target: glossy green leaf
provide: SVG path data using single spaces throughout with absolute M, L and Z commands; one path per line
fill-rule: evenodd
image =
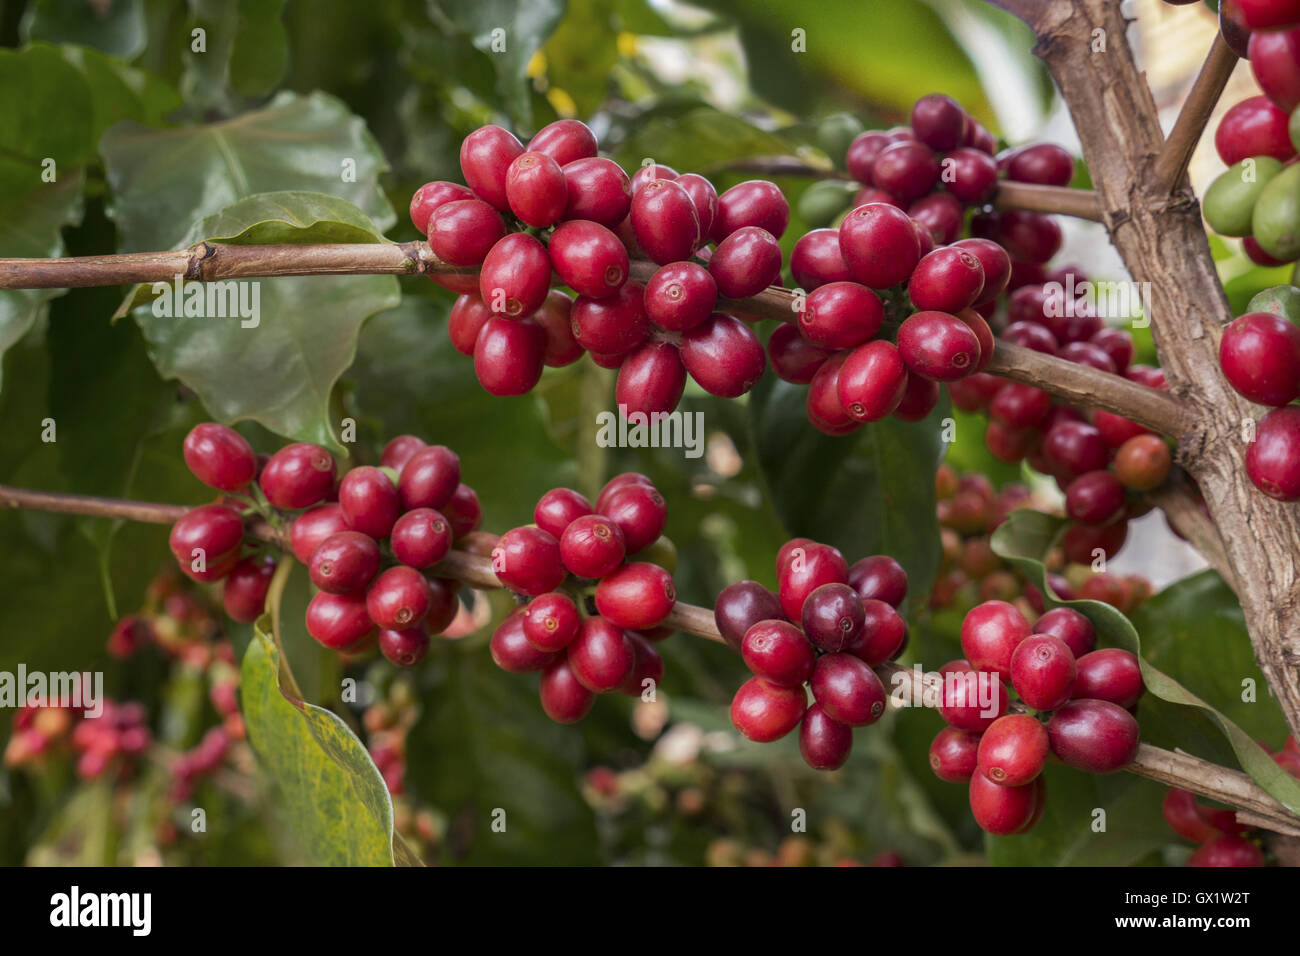
M 110 125 L 124 119 L 131 119 L 146 125 L 160 125 L 165 117 L 181 105 L 180 94 L 162 79 L 148 72 L 128 66 L 120 60 L 88 47 L 65 45 L 59 49 L 63 57 L 84 74 L 91 93 L 94 113 L 94 134 L 96 138 Z
M 681 115 L 652 118 L 619 146 L 614 158 L 630 171 L 634 171 L 647 159 L 683 171 L 698 171 L 708 174 L 710 169 L 737 159 L 758 156 L 787 156 L 795 151 L 789 140 L 760 128 L 740 117 L 708 107 L 699 107 Z
M 282 22 L 285 0 L 189 0 L 192 17 L 191 28 L 203 30 L 205 48 L 201 51 L 189 49 L 184 84 L 192 102 L 226 105 L 228 89 L 240 95 L 249 97 L 265 95 L 276 87 L 287 69 L 289 53 L 286 32 Z
M 35 0 L 25 12 L 20 25 L 20 34 L 26 42 L 42 41 L 83 45 L 130 61 L 144 50 L 147 39 L 143 0 L 115 0 L 109 4 L 87 2 L 83 0 Z
M 1216 708 L 1155 667 L 1143 654 L 1138 632 L 1131 621 L 1111 605 L 1089 600 L 1063 602 L 1055 599 L 1046 583 L 1046 572 L 1041 560 L 1067 522 L 1026 508 L 1012 513 L 992 536 L 992 547 L 996 553 L 1011 563 L 1041 590 L 1048 606 L 1068 605 L 1089 618 L 1103 642 L 1129 650 L 1138 656 L 1147 693 L 1170 703 L 1196 708 L 1213 723 L 1227 739 L 1243 769 L 1264 789 L 1294 812 L 1300 814 L 1300 783 L 1275 764 L 1250 735 Z
M 394 864 L 392 803 L 386 785 L 362 743 L 336 714 L 296 698 L 284 685 L 281 660 L 267 614 L 256 625 L 241 667 L 241 705 L 249 739 L 261 766 L 275 786 L 277 810 L 295 838 L 304 862 L 314 865 L 385 866 Z

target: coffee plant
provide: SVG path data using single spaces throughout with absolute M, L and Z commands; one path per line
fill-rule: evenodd
M 15 864 L 918 866 L 939 864 L 1277 867 L 1300 864 L 1300 602 L 1300 166 L 1300 4 L 1278 0 L 1118 4 L 1108 0 L 667 4 L 637 0 L 330 4 L 22 1 L 0 8 L 0 581 L 1 862 Z M 1137 63 L 1179 62 L 1158 103 Z M 1169 42 L 1173 23 L 1198 41 L 1195 62 Z

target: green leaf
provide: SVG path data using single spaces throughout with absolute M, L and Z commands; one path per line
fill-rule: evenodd
M 1102 602 L 1085 600 L 1063 602 L 1054 598 L 1046 583 L 1046 571 L 1041 560 L 1066 524 L 1065 520 L 1027 509 L 1013 511 L 992 536 L 992 545 L 994 552 L 1011 563 L 1042 591 L 1045 603 L 1050 607 L 1063 605 L 1071 607 L 1088 617 L 1102 642 L 1126 649 L 1138 656 L 1147 692 L 1160 700 L 1197 709 L 1212 721 L 1227 739 L 1241 766 L 1261 787 L 1294 812 L 1300 814 L 1300 783 L 1275 764 L 1252 737 L 1220 711 L 1161 671 L 1143 656 L 1139 635 L 1133 624 L 1115 608 Z
M 227 121 L 183 129 L 159 130 L 124 122 L 105 132 L 100 144 L 114 198 L 108 211 L 119 227 L 123 251 L 158 251 L 177 248 L 199 220 L 256 193 L 289 189 L 327 193 L 358 206 L 382 232 L 397 220 L 377 180 L 389 166 L 363 121 L 351 113 L 339 100 L 319 92 L 303 96 L 283 91 L 265 107 Z
M 82 74 L 53 47 L 43 44 L 19 51 L 0 49 L 0 89 L 22 92 L 0 98 L 0 194 L 8 203 L 46 185 L 52 171 L 57 181 L 70 175 L 95 152 L 92 95 Z
M 430 0 L 430 4 L 470 37 L 474 47 L 486 54 L 496 70 L 498 87 L 516 122 L 526 126 L 531 124 L 531 106 L 528 94 L 527 70 L 531 58 L 558 26 L 566 11 L 565 0 Z
M 590 116 L 610 94 L 610 71 L 619 60 L 614 22 L 617 0 L 570 0 L 568 13 L 542 49 L 546 62 L 546 78 L 551 87 L 561 90 L 573 99 L 579 116 Z
M 311 276 L 245 280 L 224 286 L 242 296 L 241 303 L 257 315 L 245 320 L 228 307 L 229 317 L 176 316 L 172 290 L 138 288 L 123 308 L 149 301 L 151 293 L 163 293 L 149 305 L 139 305 L 132 312 L 148 343 L 151 358 L 164 378 L 177 378 L 198 394 L 211 415 L 226 423 L 252 418 L 280 435 L 342 449 L 334 434 L 329 405 L 334 384 L 353 361 L 359 330 L 368 317 L 396 305 L 401 298 L 397 282 L 392 276 Z M 380 242 L 384 238 L 358 209 L 341 200 L 319 194 L 283 192 L 251 196 L 204 220 L 185 240 L 187 246 L 204 238 L 233 244 L 331 241 Z M 207 293 L 215 284 L 189 285 Z
M 24 42 L 42 41 L 83 45 L 130 61 L 144 50 L 147 40 L 143 0 L 112 0 L 108 3 L 79 0 L 36 0 L 24 13 L 18 29 Z
M 127 65 L 120 60 L 84 46 L 65 45 L 59 49 L 63 58 L 83 73 L 87 81 L 93 102 L 95 140 L 107 127 L 123 119 L 131 119 L 146 125 L 161 125 L 163 118 L 181 106 L 181 96 L 170 84 L 153 74 Z
M 707 174 L 711 167 L 745 157 L 790 155 L 795 152 L 794 145 L 783 137 L 763 130 L 740 117 L 708 107 L 699 107 L 681 115 L 656 117 L 641 125 L 636 133 L 622 143 L 614 156 L 627 170 L 635 171 L 647 157 L 658 163 L 682 170 L 698 170 Z
M 363 744 L 338 716 L 329 711 L 298 699 L 285 685 L 282 670 L 288 670 L 270 633 L 270 614 L 258 621 L 241 666 L 241 705 L 249 740 L 263 769 L 276 787 L 277 807 L 295 839 L 305 862 L 311 865 L 350 866 L 393 866 L 393 811 L 388 789 Z
M 278 85 L 288 67 L 288 41 L 282 18 L 285 0 L 189 0 L 192 17 L 191 28 L 205 31 L 203 52 L 189 49 L 183 86 L 191 103 L 227 105 L 227 89 L 246 97 L 265 96 Z
M 756 448 L 774 507 L 789 533 L 837 546 L 850 562 L 864 556 L 885 552 L 899 561 L 909 574 L 909 603 L 915 606 L 924 601 L 939 563 L 939 536 L 935 512 L 934 475 L 943 452 L 939 421 L 948 414 L 945 401 L 922 423 L 905 423 L 892 418 L 866 425 L 850 436 L 827 437 L 807 422 L 805 389 L 768 376 L 751 392 L 749 404 Z

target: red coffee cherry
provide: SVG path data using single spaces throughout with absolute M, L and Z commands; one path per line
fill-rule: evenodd
M 1139 491 L 1148 491 L 1160 486 L 1168 476 L 1172 463 L 1169 447 L 1160 437 L 1152 434 L 1137 434 L 1123 442 L 1116 452 L 1114 464 L 1115 476 L 1125 487 Z
M 750 328 L 737 318 L 723 313 L 713 313 L 705 322 L 682 333 L 680 345 L 681 359 L 687 372 L 708 393 L 722 397 L 734 398 L 746 393 L 758 382 L 766 368 L 766 354 L 760 341 Z
M 710 259 L 708 269 L 715 281 L 720 295 L 732 299 L 740 299 L 756 294 L 779 280 L 782 258 L 780 245 L 770 232 L 756 226 L 746 226 L 731 233 L 719 243 Z
M 523 631 L 529 642 L 543 652 L 557 652 L 564 649 L 577 635 L 582 620 L 577 607 L 571 598 L 561 592 L 550 592 L 533 599 L 521 612 Z
M 419 232 L 426 233 L 429 218 L 438 207 L 445 203 L 458 200 L 474 198 L 474 194 L 468 187 L 445 181 L 434 181 L 423 185 L 416 190 L 410 202 L 409 211 L 412 223 Z
M 204 423 L 196 426 L 188 433 L 183 444 L 183 454 L 186 464 L 195 477 L 210 487 L 226 491 L 238 491 L 252 481 L 257 472 L 257 456 L 249 444 L 239 433 L 228 427 L 217 423 Z
M 476 292 L 459 296 L 449 312 L 448 325 L 448 336 L 454 348 L 463 355 L 472 356 L 479 333 L 488 320 L 492 317 L 491 311 Z
M 1300 406 L 1286 406 L 1271 410 L 1256 426 L 1255 440 L 1249 445 L 1246 456 L 1246 466 L 1248 475 L 1257 488 L 1270 497 L 1282 501 L 1300 500 Z
M 699 223 L 701 242 L 707 241 L 711 234 L 717 216 L 719 205 L 719 197 L 712 183 L 704 177 L 694 173 L 687 173 L 676 178 L 675 182 L 686 190 L 694 205 Z
M 810 231 L 797 240 L 790 255 L 790 267 L 796 284 L 808 292 L 830 282 L 851 280 L 852 276 L 844 260 L 840 247 L 839 232 L 835 229 L 823 228 Z
M 982 205 L 991 200 L 997 188 L 998 174 L 997 165 L 993 158 L 983 151 L 968 147 L 961 147 L 949 153 L 941 162 L 941 180 L 943 185 L 957 200 L 967 205 Z
M 907 280 L 920 258 L 920 243 L 915 226 L 905 212 L 894 206 L 882 203 L 867 203 L 852 210 L 839 228 L 839 240 L 842 256 L 854 279 L 874 289 L 886 289 Z
M 530 150 L 521 154 L 513 160 L 507 170 L 505 186 L 507 198 L 511 209 L 522 222 L 533 227 L 544 228 L 560 220 L 566 209 L 568 194 L 565 176 L 556 160 L 544 153 Z
M 364 590 L 379 572 L 381 561 L 380 549 L 373 538 L 363 533 L 349 530 L 337 533 L 326 539 L 315 551 L 308 566 L 309 574 L 313 583 L 323 591 L 336 594 L 348 594 Z
M 863 423 L 853 418 L 844 407 L 838 396 L 838 381 L 839 375 L 848 353 L 834 353 L 819 367 L 810 384 L 806 401 L 806 412 L 811 424 L 823 433 L 831 435 L 845 435 L 861 427 Z
M 1061 706 L 1053 715 L 1047 727 L 1052 753 L 1067 765 L 1089 772 L 1099 774 L 1114 772 L 1132 761 L 1137 754 L 1139 730 L 1137 721 L 1124 709 L 1109 701 L 1089 699 L 1075 699 Z
M 660 267 L 646 284 L 644 292 L 644 309 L 650 320 L 659 327 L 668 331 L 686 331 L 706 321 L 713 312 L 717 299 L 717 287 L 713 278 L 705 268 L 693 262 L 674 262 Z
M 763 180 L 750 180 L 731 187 L 719 196 L 717 202 L 717 211 L 713 228 L 714 234 L 723 238 L 745 227 L 759 227 L 779 239 L 783 234 L 789 222 L 790 210 L 789 203 L 778 186 L 771 182 Z
M 341 507 L 336 502 L 311 508 L 295 518 L 290 529 L 291 550 L 298 561 L 305 565 L 309 564 L 315 551 L 326 538 L 338 532 L 350 530 L 343 516 Z
M 169 546 L 182 571 L 193 580 L 204 582 L 216 581 L 229 574 L 239 561 L 244 531 L 243 519 L 235 509 L 221 504 L 209 504 L 190 509 L 173 525 L 169 537 Z
M 943 312 L 924 311 L 915 313 L 904 320 L 898 331 L 898 349 L 903 360 L 911 370 L 930 379 L 946 382 L 961 378 L 976 371 L 981 359 L 980 345 L 974 332 L 958 318 Z
M 628 554 L 634 555 L 650 545 L 662 535 L 666 525 L 667 505 L 660 493 L 651 486 L 632 484 L 616 490 L 604 499 L 601 513 L 618 525 L 623 534 Z
M 1162 802 L 1162 813 L 1167 824 L 1180 836 L 1199 844 L 1209 841 L 1222 833 L 1208 821 L 1205 813 L 1206 809 L 1198 804 L 1194 794 L 1185 790 L 1171 788 L 1166 794 Z
M 906 597 L 908 582 L 907 574 L 901 564 L 888 555 L 876 555 L 860 559 L 849 568 L 848 582 L 864 600 L 877 599 L 897 608 Z
M 797 384 L 809 384 L 822 364 L 830 357 L 831 353 L 813 345 L 804 338 L 795 324 L 783 323 L 775 328 L 769 338 L 767 348 L 768 356 L 774 372 L 783 380 Z
M 863 285 L 852 282 L 833 282 L 821 286 L 808 295 L 798 315 L 798 325 L 805 338 L 816 346 L 832 351 L 854 347 L 868 341 L 879 332 L 885 311 L 878 295 Z
M 435 210 L 428 220 L 428 232 L 430 248 L 439 259 L 456 266 L 476 266 L 482 264 L 491 248 L 506 234 L 505 225 L 500 215 L 491 205 L 478 199 L 466 199 L 447 203 Z
M 613 294 L 597 299 L 581 295 L 574 303 L 571 314 L 573 336 L 585 349 L 604 355 L 621 355 L 641 344 L 649 336 L 649 323 L 643 307 L 643 288 L 638 282 L 624 282 Z
M 1051 413 L 1053 406 L 1052 396 L 1043 390 L 1020 383 L 1009 382 L 997 391 L 988 406 L 989 415 L 998 422 L 1010 429 L 1024 429 L 1035 428 L 1045 423 Z
M 419 663 L 426 655 L 430 645 L 430 638 L 423 628 L 416 627 L 404 630 L 394 630 L 382 629 L 378 631 L 377 640 L 382 655 L 391 663 L 399 667 L 412 667 Z
M 702 240 L 694 203 L 684 188 L 673 181 L 664 179 L 650 182 L 633 195 L 630 217 L 632 226 L 637 242 L 652 260 L 661 265 L 688 259 L 700 245 Z
M 598 146 L 596 137 L 584 123 L 573 119 L 559 119 L 543 127 L 528 143 L 527 150 L 542 153 L 552 158 L 561 166 L 586 158 L 596 157 Z
M 567 658 L 559 657 L 543 671 L 539 686 L 539 693 L 543 710 L 554 721 L 564 724 L 574 723 L 582 719 L 589 712 L 594 701 L 595 694 L 579 682 Z
M 952 246 L 974 255 L 980 262 L 984 280 L 981 290 L 974 303 L 976 307 L 995 301 L 1007 287 L 1011 274 L 1011 261 L 1005 250 L 997 243 L 987 239 L 972 238 L 958 241 Z
M 802 686 L 812 675 L 815 659 L 812 645 L 798 628 L 783 620 L 770 619 L 758 621 L 746 631 L 741 646 L 742 658 L 754 674 L 780 686 L 787 687 Z
M 1067 562 L 1072 563 L 1090 564 L 1100 556 L 1108 560 L 1114 557 L 1123 546 L 1127 538 L 1128 525 L 1125 519 L 1107 526 L 1092 526 L 1076 524 L 1070 526 L 1061 540 L 1061 546 Z
M 802 626 L 808 640 L 824 651 L 833 652 L 844 650 L 857 644 L 862 636 L 865 620 L 864 604 L 852 587 L 842 583 L 828 583 L 820 586 L 811 592 L 805 600 L 802 609 Z
M 1264 865 L 1262 853 L 1255 844 L 1240 836 L 1224 834 L 1213 838 L 1190 856 L 1186 865 L 1192 867 L 1255 867 Z
M 975 669 L 993 671 L 1003 678 L 1009 677 L 1012 656 L 1016 648 L 1031 632 L 1030 626 L 1021 613 L 1010 603 L 1003 601 L 988 601 L 975 607 L 966 615 L 961 628 L 962 651 Z
M 478 337 L 474 352 L 474 367 L 476 376 L 484 389 L 492 395 L 506 396 L 527 394 L 540 379 L 544 364 L 547 339 L 545 331 L 538 325 L 530 321 L 517 321 L 493 315 L 483 327 Z
M 843 651 L 856 657 L 873 667 L 895 658 L 907 643 L 907 625 L 895 609 L 884 601 L 869 598 L 861 600 L 863 607 L 863 626 L 859 636 L 844 645 Z
M 339 503 L 349 527 L 379 541 L 388 536 L 402 509 L 399 494 L 391 479 L 381 469 L 371 466 L 362 466 L 351 469 L 344 477 L 339 488 Z
M 845 413 L 855 421 L 866 422 L 880 420 L 896 410 L 903 398 L 907 387 L 908 373 L 901 356 L 893 344 L 882 339 L 861 345 L 843 359 L 836 377 L 836 396 Z
M 847 584 L 848 566 L 841 553 L 836 548 L 810 541 L 806 546 L 794 550 L 785 569 L 778 567 L 779 594 L 783 612 L 788 619 L 802 621 L 802 612 L 806 600 L 815 590 L 823 585 L 832 583 Z
M 908 282 L 908 294 L 916 308 L 923 311 L 932 310 L 954 314 L 974 304 L 982 291 L 984 281 L 983 268 L 979 260 L 972 252 L 952 246 L 943 246 L 927 254 L 919 261 Z
M 894 138 L 886 131 L 872 130 L 860 134 L 850 143 L 845 160 L 845 167 L 853 179 L 868 186 L 871 184 L 871 172 L 875 159 L 883 149 L 895 142 Z
M 628 354 L 620 367 L 616 387 L 616 404 L 628 414 L 641 413 L 648 415 L 671 412 L 676 408 L 683 395 L 686 381 L 686 372 L 678 348 L 670 342 L 649 341 Z
M 560 559 L 560 546 L 555 537 L 539 528 L 525 526 L 511 530 L 502 535 L 492 553 L 493 570 L 505 586 L 518 593 L 534 596 L 551 591 L 560 584 L 566 574 Z
M 623 169 L 609 159 L 593 156 L 572 161 L 562 166 L 567 188 L 567 202 L 564 218 L 574 220 L 589 220 L 612 229 L 625 219 L 630 211 L 632 196 L 630 181 Z
M 467 184 L 479 198 L 501 211 L 509 211 L 509 203 L 506 191 L 506 177 L 509 166 L 524 150 L 523 146 L 512 134 L 498 126 L 486 125 L 469 134 L 462 142 L 460 150 L 460 166 Z
M 846 762 L 852 747 L 852 728 L 831 718 L 819 704 L 814 703 L 804 714 L 800 727 L 800 752 L 808 766 L 817 770 L 836 770 Z
M 559 539 L 572 521 L 594 512 L 587 498 L 576 491 L 566 488 L 558 488 L 547 492 L 539 500 L 534 511 L 534 522 L 542 529 Z
M 1029 783 L 1041 773 L 1048 755 L 1048 735 L 1042 724 L 1032 717 L 1024 714 L 1009 714 L 997 719 L 981 737 L 977 753 L 977 769 L 992 782 L 1007 786 L 1021 786 Z
M 749 739 L 758 742 L 771 742 L 785 736 L 800 723 L 808 706 L 804 687 L 782 687 L 753 676 L 739 688 L 733 698 L 730 711 L 733 724 L 739 732 Z
M 940 699 L 939 713 L 947 723 L 956 728 L 974 733 L 982 733 L 999 717 L 1005 713 L 1009 704 L 1009 694 L 996 672 L 975 670 L 964 660 L 950 663 L 939 670 L 945 684 Z
M 631 562 L 602 578 L 596 588 L 595 599 L 598 612 L 614 625 L 631 630 L 646 630 L 660 625 L 672 611 L 676 600 L 676 592 L 670 573 L 658 565 L 647 562 Z
M 1077 660 L 1093 650 L 1096 643 L 1095 631 L 1089 619 L 1077 611 L 1066 607 L 1058 607 L 1046 612 L 1038 619 L 1033 628 L 1034 633 L 1050 635 L 1062 641 Z
M 874 671 L 856 656 L 840 653 L 828 653 L 817 659 L 810 684 L 815 700 L 831 718 L 852 727 L 865 726 L 879 719 L 885 708 L 885 691 Z
M 396 522 L 391 532 L 390 545 L 394 556 L 400 563 L 422 570 L 430 567 L 442 560 L 450 550 L 452 542 L 452 529 L 446 518 L 436 510 L 429 508 L 418 508 L 405 513 Z
M 1253 73 L 1259 86 L 1275 105 L 1289 113 L 1300 103 L 1300 72 L 1296 69 L 1300 60 L 1300 29 L 1264 31 L 1251 34 L 1248 43 L 1248 55 Z
M 1135 706 L 1145 689 L 1137 656 L 1127 651 L 1116 648 L 1107 648 L 1090 652 L 1079 658 L 1077 664 L 1077 673 L 1070 694 L 1074 698 L 1095 699 L 1108 701 L 1128 710 Z
M 1007 178 L 1013 181 L 1063 187 L 1068 186 L 1074 177 L 1074 160 L 1068 151 L 1056 144 L 1042 143 L 1021 147 L 1013 151 L 1006 161 L 1005 167 Z
M 275 507 L 290 510 L 304 509 L 328 498 L 335 486 L 336 468 L 334 460 L 326 449 L 312 443 L 295 443 L 284 447 L 271 456 L 258 478 L 258 483 L 270 503 Z
M 915 102 L 911 114 L 911 126 L 918 140 L 939 152 L 950 152 L 962 144 L 968 118 L 962 107 L 950 97 L 937 93 L 922 97 Z
M 714 614 L 715 622 L 725 642 L 734 650 L 743 651 L 743 641 L 749 630 L 759 622 L 782 619 L 783 615 L 780 602 L 776 595 L 757 582 L 746 580 L 731 584 L 720 592 L 715 602 Z
M 429 583 L 421 573 L 410 567 L 399 565 L 383 571 L 368 588 L 365 599 L 367 612 L 376 625 L 382 628 L 400 630 L 416 626 L 423 621 L 431 606 L 431 597 Z
M 1017 646 L 1011 658 L 1010 673 L 1013 686 L 1027 706 L 1040 711 L 1053 710 L 1071 697 L 1071 687 L 1076 675 L 1076 661 L 1070 649 L 1062 640 L 1049 634 L 1030 634 Z
M 596 514 L 576 518 L 566 528 L 560 539 L 560 552 L 564 568 L 579 578 L 599 579 L 612 572 L 622 563 L 626 552 L 626 544 L 623 532 L 616 522 L 602 515 Z
M 445 446 L 437 445 L 423 448 L 410 458 L 403 469 L 398 485 L 401 507 L 405 510 L 428 508 L 444 511 L 460 483 L 460 461 L 455 452 Z
M 542 306 L 527 320 L 543 329 L 546 343 L 543 354 L 544 365 L 548 367 L 564 367 L 578 361 L 586 352 L 573 336 L 571 316 L 573 299 L 561 290 L 553 289 L 547 295 Z
M 677 170 L 667 166 L 655 164 L 649 164 L 638 167 L 631 180 L 633 195 L 640 191 L 647 183 L 658 180 L 665 180 L 672 181 L 678 178 Z
M 1042 778 L 1021 786 L 1003 786 L 992 781 L 979 772 L 971 776 L 969 794 L 972 813 L 977 824 L 987 832 L 997 835 L 1010 835 L 1020 832 L 1034 820 L 1035 811 L 1041 800 Z
M 1264 312 L 1243 314 L 1227 326 L 1220 343 L 1219 358 L 1225 376 L 1236 391 L 1250 401 L 1271 406 L 1283 406 L 1300 397 L 1300 329 L 1282 317 Z
M 367 599 L 361 594 L 337 595 L 319 591 L 310 601 L 306 613 L 306 629 L 311 636 L 324 646 L 333 650 L 344 650 L 361 642 L 373 632 L 374 624 L 367 610 Z
M 625 631 L 602 617 L 589 617 L 582 621 L 577 635 L 567 646 L 567 659 L 577 680 L 590 690 L 600 693 L 616 689 L 627 679 L 635 664 L 635 651 Z
M 223 608 L 228 616 L 243 623 L 251 623 L 261 616 L 265 608 L 266 597 L 276 566 L 276 561 L 268 556 L 250 556 L 239 561 L 226 578 L 223 587 Z
M 427 447 L 427 443 L 417 436 L 408 434 L 396 436 L 387 443 L 381 454 L 380 463 L 381 467 L 391 468 L 400 474 L 406 463 L 419 451 Z
M 1093 471 L 1080 476 L 1066 487 L 1066 513 L 1073 519 L 1089 525 L 1105 525 L 1117 520 L 1125 513 L 1127 499 L 1125 486 L 1109 471 Z
M 627 279 L 629 266 L 627 251 L 615 234 L 605 227 L 594 222 L 578 220 L 564 222 L 553 232 L 547 248 L 554 268 L 564 282 L 580 295 L 595 299 L 604 298 L 614 294 Z
M 878 188 L 884 189 L 905 203 L 918 199 L 931 191 L 939 180 L 941 170 L 939 161 L 932 149 L 923 142 L 913 141 L 903 141 L 889 146 L 880 152 L 872 165 L 872 182 Z
M 1109 451 L 1098 430 L 1094 427 L 1083 422 L 1063 421 L 1049 428 L 1044 438 L 1042 452 L 1055 477 L 1065 486 L 1082 474 L 1094 471 L 1105 470 L 1109 459 Z
M 510 673 L 529 673 L 543 670 L 558 660 L 564 660 L 554 652 L 541 650 L 527 639 L 524 623 L 523 609 L 517 609 L 509 614 L 495 630 L 490 641 L 490 653 L 498 667 Z
M 1225 165 L 1232 166 L 1246 158 L 1260 156 L 1270 156 L 1284 163 L 1296 154 L 1296 149 L 1290 139 L 1288 129 L 1289 115 L 1261 95 L 1248 98 L 1231 107 L 1221 118 L 1214 137 L 1215 147 Z
M 941 729 L 931 743 L 929 750 L 929 763 L 935 775 L 946 782 L 960 783 L 969 782 L 977 767 L 977 755 L 981 735 L 961 730 L 951 726 Z
M 511 233 L 498 240 L 491 248 L 483 261 L 479 278 L 479 290 L 482 298 L 496 316 L 518 319 L 528 316 L 542 305 L 550 288 L 552 268 L 550 258 L 541 242 L 528 233 Z
M 955 241 L 961 234 L 965 222 L 963 206 L 955 197 L 947 193 L 932 193 L 908 205 L 906 211 L 915 224 L 921 246 L 922 258 L 938 246 L 945 246 Z
M 897 420 L 909 422 L 918 422 L 927 418 L 937 405 L 940 393 L 940 384 L 908 371 L 902 398 L 892 414 Z

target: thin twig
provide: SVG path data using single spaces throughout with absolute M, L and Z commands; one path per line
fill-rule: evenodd
M 1238 61 L 1236 54 L 1232 51 L 1220 32 L 1216 30 L 1212 45 L 1191 90 L 1183 104 L 1178 117 L 1157 158 L 1155 168 L 1156 183 L 1161 193 L 1166 194 L 1174 192 L 1184 178 L 1188 165 L 1205 127 Z

